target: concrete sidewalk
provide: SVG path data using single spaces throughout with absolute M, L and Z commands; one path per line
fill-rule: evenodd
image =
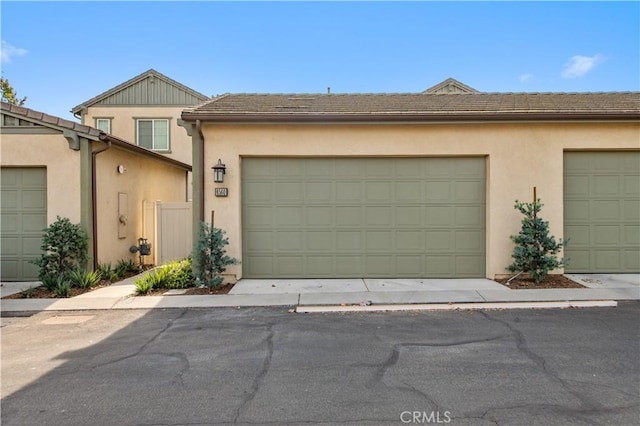
M 264 306 L 296 306 L 298 311 L 310 312 L 305 307 L 324 307 L 328 310 L 335 306 L 344 311 L 346 306 L 352 306 L 359 310 L 385 310 L 385 306 L 398 308 L 404 305 L 408 308 L 422 306 L 426 309 L 434 305 L 448 305 L 452 308 L 468 309 L 472 308 L 531 307 L 538 303 L 548 307 L 548 302 L 564 302 L 557 306 L 565 307 L 566 302 L 575 302 L 574 306 L 585 306 L 577 302 L 640 300 L 640 275 L 636 274 L 618 275 L 569 275 L 570 278 L 588 287 L 579 289 L 512 290 L 494 281 L 486 279 L 319 279 L 297 280 L 240 280 L 228 295 L 185 295 L 135 296 L 135 277 L 68 299 L 4 299 L 0 301 L 0 309 L 3 314 L 23 312 L 126 309 L 235 307 Z M 39 283 L 2 283 L 2 296 Z

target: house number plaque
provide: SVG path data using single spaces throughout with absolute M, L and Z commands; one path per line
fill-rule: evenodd
M 215 191 L 214 194 L 216 197 L 227 197 L 228 195 L 228 188 L 215 188 L 214 191 Z

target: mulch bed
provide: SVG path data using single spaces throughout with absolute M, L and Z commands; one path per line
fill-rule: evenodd
M 29 290 L 2 297 L 2 299 L 16 299 L 35 298 L 39 299 L 58 298 L 55 292 L 47 290 L 43 285 Z M 97 289 L 110 286 L 112 283 L 108 280 L 101 280 L 97 285 L 90 289 L 85 289 L 76 287 L 72 287 L 69 292 L 69 297 L 74 297 Z
M 214 288 L 200 287 L 196 287 L 188 288 L 186 292 L 179 295 L 209 295 L 224 294 L 228 294 L 235 284 L 229 284 L 224 284 Z M 146 295 L 153 296 L 158 296 L 162 295 L 170 290 L 166 289 L 158 289 L 150 292 Z
M 563 288 L 586 288 L 586 287 L 562 275 L 547 275 L 540 283 L 536 283 L 534 279 L 529 277 L 518 277 L 514 279 L 507 285 L 508 278 L 500 279 L 496 279 L 495 281 L 506 286 L 511 289 L 540 289 Z

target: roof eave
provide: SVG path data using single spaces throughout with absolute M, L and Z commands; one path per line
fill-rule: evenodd
M 286 114 L 278 113 L 216 113 L 183 111 L 181 118 L 185 121 L 194 122 L 198 120 L 205 122 L 225 122 L 229 123 L 238 122 L 271 122 L 275 123 L 320 122 L 451 122 L 474 121 L 595 121 L 640 120 L 640 111 L 624 112 L 554 112 L 507 112 L 457 113 L 453 114 L 439 113 L 356 113 L 345 114 L 325 113 Z
M 192 171 L 192 167 L 189 165 L 149 150 L 133 144 L 109 134 L 101 132 L 99 138 L 102 142 L 110 142 L 114 145 L 125 149 L 126 150 L 169 164 L 175 167 L 183 169 L 187 171 Z

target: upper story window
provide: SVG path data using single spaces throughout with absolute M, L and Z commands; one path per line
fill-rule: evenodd
M 158 151 L 169 151 L 169 119 L 136 119 L 136 142 L 138 145 L 151 150 Z
M 109 118 L 96 118 L 95 121 L 95 127 L 100 130 L 106 133 L 111 133 L 111 119 Z

